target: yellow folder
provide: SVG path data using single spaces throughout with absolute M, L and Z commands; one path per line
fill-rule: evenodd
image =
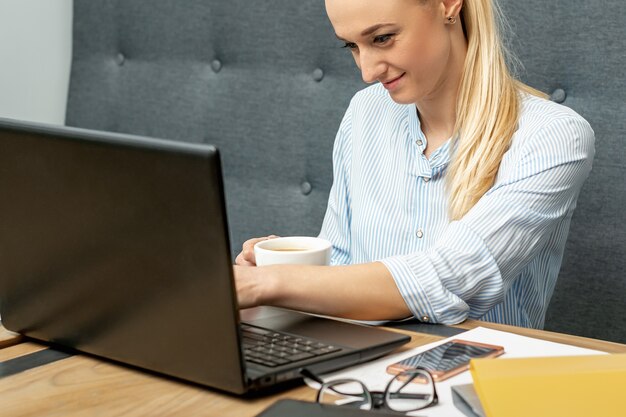
M 626 417 L 626 354 L 606 355 L 502 359 L 478 359 L 470 361 L 470 368 L 476 391 L 487 417 L 539 417 L 543 416 L 556 417 L 572 417 L 576 416 L 593 417 Z

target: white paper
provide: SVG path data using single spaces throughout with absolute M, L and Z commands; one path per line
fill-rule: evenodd
M 424 351 L 454 339 L 459 339 L 503 346 L 506 352 L 499 358 L 566 356 L 604 354 L 603 352 L 537 339 L 485 328 L 478 327 L 468 331 L 449 338 L 397 354 L 386 356 L 378 360 L 322 376 L 323 381 L 345 378 L 351 378 L 361 380 L 371 391 L 383 391 L 392 376 L 386 373 L 387 366 Z M 408 415 L 436 417 L 466 417 L 452 403 L 451 386 L 455 385 L 473 383 L 470 372 L 466 371 L 445 381 L 437 383 L 436 387 L 439 398 L 438 404 Z M 315 389 L 319 389 L 319 384 L 307 379 L 306 384 Z

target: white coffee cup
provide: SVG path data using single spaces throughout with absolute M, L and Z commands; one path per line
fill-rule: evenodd
M 295 264 L 318 265 L 329 265 L 332 249 L 332 244 L 327 240 L 315 237 L 293 236 L 295 237 L 283 237 L 265 240 L 255 244 L 254 249 L 257 266 L 277 264 Z

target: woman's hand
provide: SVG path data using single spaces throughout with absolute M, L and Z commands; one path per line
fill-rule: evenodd
M 241 266 L 256 266 L 256 261 L 254 251 L 254 245 L 259 242 L 266 240 L 277 238 L 279 236 L 271 235 L 270 236 L 250 239 L 246 241 L 243 245 L 242 252 L 237 256 L 235 260 L 235 264 Z
M 260 291 L 261 291 L 257 268 L 235 265 L 234 270 L 235 282 L 239 307 L 240 309 L 244 309 L 258 306 L 261 304 L 260 295 Z

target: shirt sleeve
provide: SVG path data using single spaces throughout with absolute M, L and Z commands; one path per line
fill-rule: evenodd
M 427 251 L 392 257 L 382 260 L 391 273 L 405 301 L 415 317 L 424 321 L 449 324 L 461 322 L 469 317 L 480 317 L 504 299 L 504 295 L 527 264 L 537 255 L 559 223 L 573 212 L 579 192 L 590 171 L 594 152 L 594 133 L 584 118 L 562 117 L 553 121 L 525 140 L 506 178 L 499 178 L 494 185 L 461 220 L 451 222 L 437 243 Z
M 329 240 L 334 245 L 331 257 L 331 265 L 343 265 L 352 263 L 351 250 L 351 236 L 350 232 L 351 216 L 351 207 L 349 190 L 350 178 L 351 154 L 351 108 L 349 107 L 342 121 L 335 140 L 333 152 L 333 184 L 330 191 L 327 208 L 319 237 Z

